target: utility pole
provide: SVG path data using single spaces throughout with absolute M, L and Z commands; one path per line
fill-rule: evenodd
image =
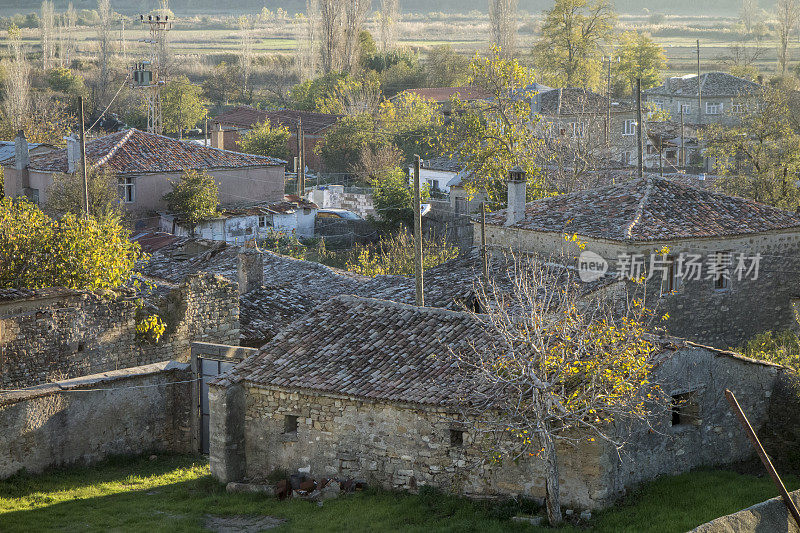
M 641 99 L 641 79 L 637 77 L 636 86 L 637 121 L 637 133 L 638 155 L 638 177 L 643 177 L 643 130 L 644 126 L 642 118 Z
M 697 97 L 698 107 L 698 128 L 702 123 L 702 107 L 701 88 L 701 84 L 700 51 L 700 44 L 698 38 L 696 42 L 697 66 L 697 77 L 698 93 Z
M 83 187 L 83 205 L 84 217 L 88 219 L 89 213 L 89 198 L 87 172 L 86 158 L 85 137 L 84 108 L 84 103 L 83 96 L 79 96 L 80 124 L 80 148 L 81 168 Z
M 303 156 L 303 136 L 302 123 L 299 118 L 297 123 L 296 140 L 297 155 L 295 168 L 297 176 L 297 195 L 302 197 L 304 190 L 304 183 L 303 168 L 305 163 Z
M 680 104 L 680 140 L 681 144 L 680 149 L 680 159 L 679 157 L 681 167 L 685 168 L 685 141 L 684 136 L 685 132 L 684 127 L 684 113 L 683 106 L 684 105 Z
M 486 213 L 486 203 L 484 200 L 481 204 L 481 250 L 482 268 L 483 272 L 484 282 L 488 282 L 489 275 L 488 274 L 488 264 L 486 246 L 485 226 L 486 220 L 485 221 Z
M 208 118 L 206 115 L 205 119 L 204 128 L 204 146 L 208 147 L 209 142 L 208 135 Z
M 422 246 L 421 214 L 420 173 L 421 160 L 419 155 L 415 155 L 414 168 L 414 192 L 414 261 L 415 283 L 416 288 L 415 295 L 415 304 L 420 307 L 424 306 L 423 275 Z

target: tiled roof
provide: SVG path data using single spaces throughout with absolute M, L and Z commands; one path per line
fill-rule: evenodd
M 583 236 L 622 241 L 645 241 L 741 235 L 800 227 L 800 214 L 779 209 L 747 199 L 729 196 L 677 183 L 671 180 L 655 177 L 627 180 L 618 184 L 561 195 L 527 203 L 525 218 L 511 227 L 534 231 L 576 233 Z M 506 209 L 487 215 L 487 224 L 504 225 L 506 218 Z
M 4 161 L 15 156 L 15 149 L 16 149 L 14 141 L 0 141 L 0 162 Z M 42 145 L 40 143 L 28 143 L 28 149 L 32 150 Z
M 116 174 L 141 173 L 178 172 L 189 169 L 241 168 L 284 165 L 285 161 L 274 158 L 230 151 L 204 146 L 134 129 L 130 129 L 91 140 L 86 143 L 87 158 L 93 166 L 107 166 Z M 68 172 L 67 149 L 62 149 L 30 157 L 29 169 L 50 172 Z
M 540 113 L 546 115 L 567 114 L 606 113 L 608 105 L 608 97 L 582 88 L 569 87 L 561 89 L 553 89 L 539 94 L 540 108 Z M 611 105 L 612 113 L 633 111 L 633 107 L 629 102 L 612 100 Z
M 213 119 L 213 123 L 248 129 L 268 119 L 272 125 L 280 125 L 288 128 L 293 132 L 296 128 L 299 120 L 305 133 L 316 134 L 325 130 L 336 124 L 340 117 L 339 115 L 326 114 L 307 111 L 287 110 L 261 110 L 248 106 L 239 106 L 224 113 Z
M 49 288 L 34 289 L 22 288 L 14 288 L 0 289 L 0 303 L 15 301 L 58 297 L 63 296 L 76 296 L 85 293 L 76 290 L 60 287 L 51 287 Z
M 463 169 L 463 165 L 459 160 L 454 157 L 442 156 L 424 159 L 421 164 L 422 168 L 431 170 L 451 172 L 457 173 Z
M 348 296 L 340 296 L 318 306 L 310 313 L 282 331 L 256 354 L 238 365 L 225 379 L 275 387 L 335 393 L 359 398 L 433 405 L 447 404 L 454 391 L 446 386 L 458 372 L 448 353 L 488 346 L 489 340 L 483 327 L 468 314 L 439 309 L 421 308 L 386 301 Z
M 437 87 L 435 88 L 424 88 L 408 89 L 403 93 L 415 94 L 424 99 L 442 103 L 447 102 L 456 94 L 462 101 L 477 100 L 485 99 L 491 97 L 490 93 L 480 88 L 474 87 Z
M 700 75 L 701 91 L 701 97 L 730 97 L 750 95 L 757 93 L 761 88 L 757 83 L 722 72 L 711 72 Z M 688 75 L 686 76 L 669 78 L 660 86 L 642 91 L 649 96 L 671 96 L 696 97 L 698 93 L 697 75 Z

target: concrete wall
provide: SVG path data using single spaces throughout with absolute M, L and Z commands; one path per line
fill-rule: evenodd
M 644 254 L 648 264 L 652 252 L 668 246 L 670 255 L 676 257 L 683 253 L 702 254 L 704 263 L 717 252 L 726 251 L 750 256 L 761 253 L 758 279 L 731 280 L 729 287 L 723 290 L 715 289 L 713 279 L 687 280 L 673 293 L 659 297 L 659 283 L 652 284 L 650 305 L 661 314 L 667 313 L 671 317 L 665 324 L 671 334 L 699 342 L 725 348 L 738 345 L 764 330 L 780 330 L 794 327 L 795 316 L 790 303 L 792 297 L 800 292 L 800 279 L 795 274 L 800 268 L 800 231 L 786 230 L 751 235 L 700 239 L 663 240 L 644 243 L 630 243 L 583 237 L 579 239 L 586 243 L 585 250 L 599 254 L 609 262 L 610 270 L 616 270 L 619 254 Z M 486 239 L 488 245 L 533 252 L 574 265 L 580 250 L 566 245 L 563 233 L 530 231 L 491 225 L 486 226 Z M 480 223 L 474 223 L 474 244 L 480 244 Z
M 7 393 L 0 395 L 0 477 L 5 478 L 21 470 L 37 473 L 49 467 L 78 463 L 93 463 L 116 454 L 138 454 L 151 451 L 162 452 L 188 453 L 193 450 L 190 420 L 192 415 L 191 384 L 192 375 L 188 363 L 163 362 L 155 364 L 89 376 L 46 385 L 20 393 Z M 167 384 L 182 381 L 188 383 Z
M 545 495 L 542 463 L 535 460 L 523 460 L 516 464 L 510 461 L 501 466 L 481 463 L 481 449 L 472 441 L 473 435 L 466 430 L 463 446 L 451 446 L 449 429 L 461 427 L 448 420 L 447 413 L 416 406 L 361 401 L 341 395 L 315 395 L 238 385 L 230 386 L 211 386 L 211 472 L 222 481 L 241 479 L 263 479 L 275 469 L 295 470 L 310 467 L 310 474 L 318 478 L 336 476 L 364 479 L 373 485 L 391 489 L 414 490 L 423 485 L 433 485 L 449 491 L 479 497 L 519 494 L 540 499 Z M 562 502 L 566 505 L 591 508 L 599 506 L 607 497 L 607 468 L 600 467 L 606 456 L 603 446 L 589 442 L 560 450 Z M 292 436 L 284 434 L 285 415 L 298 416 L 298 432 Z
M 142 314 L 158 314 L 169 325 L 165 334 L 156 345 L 138 336 L 135 329 L 139 317 L 136 299 L 129 297 L 104 297 L 88 292 L 81 293 L 67 292 L 47 297 L 6 301 L 0 303 L 0 388 L 21 388 L 46 382 L 169 360 L 189 361 L 191 340 L 239 344 L 239 315 L 237 285 L 220 277 L 202 274 L 192 276 L 158 303 L 158 309 L 148 310 Z
M 344 186 L 338 185 L 330 185 L 318 189 L 316 188 L 311 191 L 309 199 L 322 208 L 336 208 L 345 209 L 356 213 L 363 218 L 367 218 L 367 216 L 376 214 L 372 195 L 368 193 L 352 192 L 346 192 Z

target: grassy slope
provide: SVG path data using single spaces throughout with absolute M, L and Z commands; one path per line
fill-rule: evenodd
M 40 476 L 20 476 L 0 482 L 0 531 L 149 531 L 200 531 L 204 515 L 269 515 L 289 519 L 288 523 L 275 531 L 535 531 L 530 527 L 510 523 L 507 519 L 515 510 L 507 506 L 471 503 L 461 499 L 439 495 L 411 495 L 372 491 L 327 502 L 321 508 L 312 503 L 297 500 L 285 502 L 250 494 L 229 494 L 209 476 L 207 461 L 199 457 L 176 456 L 150 461 L 146 459 L 120 459 L 89 468 L 75 468 L 57 471 Z M 661 479 L 643 489 L 618 507 L 601 513 L 593 520 L 591 529 L 597 531 L 678 532 L 774 496 L 774 491 L 768 479 L 718 471 L 708 471 Z M 798 479 L 792 477 L 787 484 L 791 490 L 800 486 Z

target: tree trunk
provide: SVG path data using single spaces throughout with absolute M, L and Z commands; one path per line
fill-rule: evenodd
M 546 470 L 546 507 L 548 520 L 551 526 L 558 526 L 562 521 L 562 514 L 560 504 L 560 495 L 559 474 L 555 444 L 549 436 L 542 437 L 542 443 L 544 451 Z

